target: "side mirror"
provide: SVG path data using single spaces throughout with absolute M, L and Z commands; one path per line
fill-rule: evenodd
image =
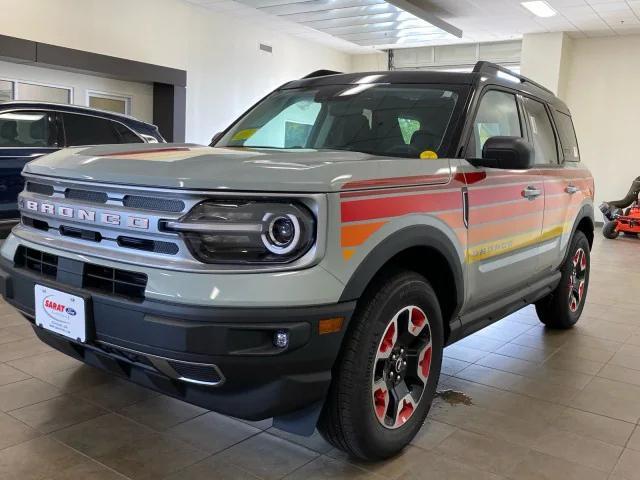
M 214 134 L 209 145 L 209 146 L 213 147 L 222 137 L 223 136 L 223 132 L 216 132 L 218 133 Z
M 535 153 L 531 144 L 521 137 L 501 136 L 495 136 L 488 139 L 484 144 L 481 159 L 473 159 L 469 161 L 475 166 L 502 169 L 529 169 L 535 164 Z

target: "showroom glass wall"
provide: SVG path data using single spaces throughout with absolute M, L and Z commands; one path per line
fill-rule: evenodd
M 468 73 L 472 71 L 476 62 L 480 60 L 490 61 L 505 66 L 516 73 L 520 73 L 520 65 L 522 42 L 519 40 L 515 41 L 449 45 L 395 49 L 390 51 L 390 70 L 432 70 Z
M 37 101 L 64 104 L 70 104 L 74 103 L 74 89 L 70 87 L 33 82 L 9 79 L 0 79 L 0 102 L 16 100 L 31 101 Z M 123 95 L 106 92 L 92 91 L 87 91 L 86 105 L 93 108 L 124 114 L 130 114 L 132 100 L 130 96 Z

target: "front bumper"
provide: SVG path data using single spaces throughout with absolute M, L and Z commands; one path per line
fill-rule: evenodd
M 147 299 L 136 301 L 104 294 L 74 286 L 74 273 L 62 272 L 53 280 L 2 259 L 0 263 L 0 294 L 32 323 L 39 338 L 54 348 L 86 363 L 126 378 L 141 385 L 205 408 L 241 418 L 253 420 L 285 415 L 301 410 L 323 399 L 331 380 L 331 370 L 338 354 L 347 325 L 355 307 L 355 301 L 321 306 L 285 308 L 222 308 L 184 305 Z M 87 302 L 87 342 L 82 344 L 43 329 L 34 323 L 34 288 L 37 283 L 83 297 Z M 321 319 L 344 317 L 344 324 L 340 332 L 320 335 L 318 324 Z M 289 331 L 289 347 L 282 349 L 273 346 L 273 334 L 279 330 Z M 82 265 L 78 264 L 77 274 L 81 275 Z

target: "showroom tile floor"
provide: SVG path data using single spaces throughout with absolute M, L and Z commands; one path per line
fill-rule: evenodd
M 29 326 L 8 305 L 0 304 L 0 479 L 38 480 L 43 479 L 71 480 L 162 479 L 181 480 L 369 478 L 404 479 L 629 479 L 640 478 L 640 269 L 640 240 L 623 238 L 608 242 L 597 233 L 588 303 L 578 327 L 564 332 L 545 331 L 530 307 L 446 349 L 440 391 L 453 390 L 465 395 L 443 393 L 435 402 L 428 420 L 411 447 L 395 460 L 373 464 L 362 464 L 329 447 L 318 435 L 303 439 L 271 428 L 269 422 L 247 423 L 209 412 L 108 377 L 44 346 L 35 338 Z

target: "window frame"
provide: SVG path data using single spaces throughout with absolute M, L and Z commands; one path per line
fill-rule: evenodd
M 94 90 L 87 90 L 85 99 L 87 108 L 93 108 L 97 110 L 101 110 L 90 106 L 90 100 L 92 97 L 113 100 L 120 100 L 125 102 L 125 110 L 124 115 L 131 115 L 132 108 L 133 104 L 133 97 L 130 95 Z M 118 112 L 113 112 L 109 111 L 109 112 L 117 114 L 122 114 Z M 105 111 L 109 110 L 102 110 Z
M 469 116 L 470 120 L 465 128 L 461 138 L 462 148 L 458 149 L 462 151 L 462 158 L 475 158 L 475 151 L 470 153 L 470 144 L 472 136 L 475 135 L 475 129 L 474 127 L 478 112 L 485 95 L 490 92 L 497 91 L 513 95 L 518 113 L 518 117 L 521 131 L 521 138 L 530 142 L 530 133 L 523 106 L 520 97 L 520 91 L 505 87 L 501 85 L 490 84 L 483 87 L 477 96 L 477 98 L 472 106 L 472 115 Z

